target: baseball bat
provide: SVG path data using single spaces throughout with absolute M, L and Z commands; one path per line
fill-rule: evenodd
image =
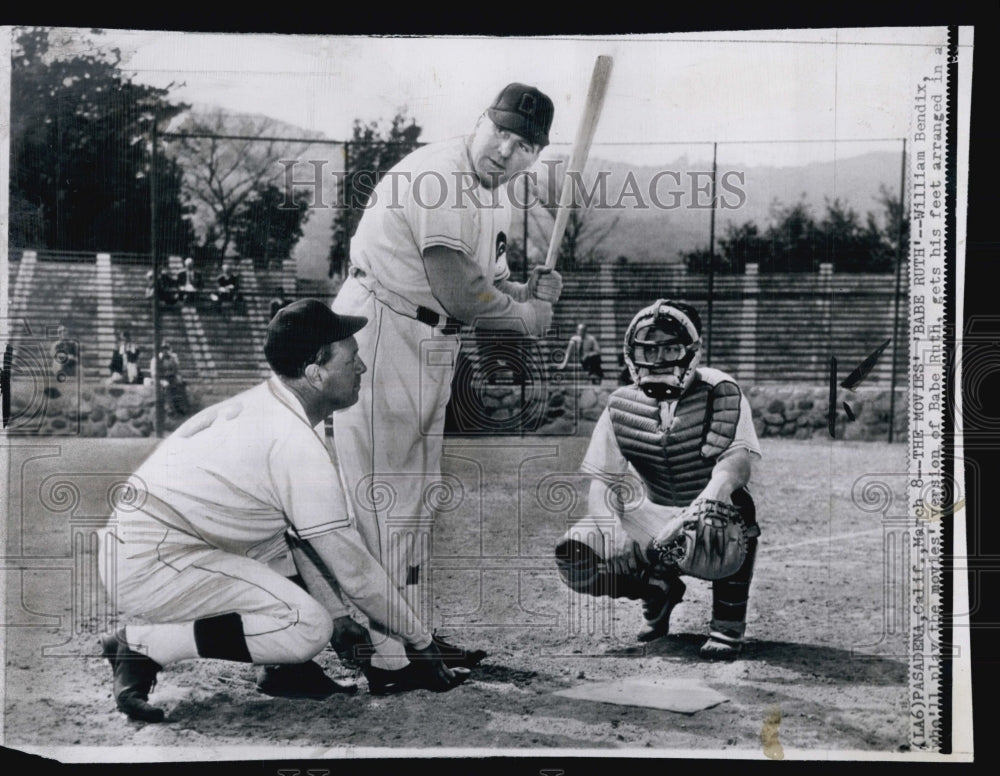
M 573 203 L 573 187 L 570 173 L 576 172 L 582 175 L 588 156 L 605 97 L 613 63 L 612 56 L 602 55 L 596 59 L 588 91 L 586 104 L 578 129 L 571 155 L 564 175 L 552 233 L 550 239 L 544 267 L 547 271 L 554 269 L 560 246 L 567 226 L 569 210 Z

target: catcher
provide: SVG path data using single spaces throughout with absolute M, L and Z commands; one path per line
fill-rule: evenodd
M 557 544 L 556 559 L 561 576 L 571 589 L 592 595 L 642 599 L 645 624 L 637 638 L 647 642 L 668 634 L 670 615 L 687 590 L 682 575 L 712 580 L 713 602 L 709 636 L 699 652 L 706 659 L 730 659 L 740 654 L 745 633 L 748 596 L 759 533 L 753 501 L 747 489 L 753 459 L 761 456 L 748 401 L 732 378 L 723 372 L 699 366 L 702 348 L 700 316 L 691 305 L 662 299 L 638 312 L 625 332 L 624 359 L 633 383 L 616 389 L 596 425 L 581 470 L 591 477 L 587 518 L 574 525 Z

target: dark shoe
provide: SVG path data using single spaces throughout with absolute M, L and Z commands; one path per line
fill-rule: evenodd
M 446 666 L 450 668 L 460 667 L 467 668 L 472 668 L 478 665 L 489 654 L 485 651 L 480 649 L 470 651 L 451 644 L 435 634 L 432 637 L 439 650 Z
M 376 668 L 370 665 L 366 668 L 364 673 L 368 683 L 370 695 L 380 696 L 396 694 L 416 689 L 421 689 L 420 684 L 412 663 L 401 669 L 393 670 Z
M 456 676 L 450 685 L 444 686 L 433 684 L 431 676 L 419 666 L 412 662 L 402 669 L 394 670 L 381 669 L 369 665 L 364 672 L 367 680 L 370 694 L 376 696 L 392 695 L 419 689 L 427 689 L 437 692 L 443 692 L 460 684 L 468 678 L 470 672 L 461 668 L 454 669 Z
M 341 684 L 326 675 L 322 668 L 314 660 L 299 664 L 271 664 L 257 666 L 257 691 L 274 697 L 323 700 L 335 694 L 356 694 L 357 686 L 349 684 Z
M 646 622 L 637 635 L 637 641 L 648 642 L 666 636 L 669 632 L 669 621 L 674 607 L 682 600 L 686 587 L 683 582 L 678 579 L 671 582 L 669 589 L 665 591 L 654 585 L 656 592 L 649 595 L 643 599 L 643 615 Z
M 115 696 L 117 708 L 131 719 L 146 722 L 161 722 L 164 718 L 163 710 L 152 706 L 147 702 L 149 695 L 156 682 L 156 676 L 162 667 L 150 658 L 132 650 L 126 645 L 124 628 L 115 633 L 104 636 L 100 639 L 103 655 L 109 662 L 113 670 L 113 692 Z

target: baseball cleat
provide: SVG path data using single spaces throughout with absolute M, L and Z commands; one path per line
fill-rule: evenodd
M 669 621 L 673 609 L 681 600 L 686 589 L 684 583 L 679 580 L 674 580 L 668 590 L 664 591 L 657 586 L 657 592 L 643 599 L 643 614 L 645 622 L 636 637 L 638 641 L 647 642 L 666 636 L 669 632 Z
M 733 659 L 741 653 L 743 644 L 742 639 L 738 638 L 734 638 L 718 632 L 713 631 L 700 650 L 700 656 L 705 659 L 718 660 L 724 660 Z
M 329 677 L 315 661 L 309 661 L 301 664 L 270 664 L 257 666 L 256 686 L 258 691 L 269 696 L 286 698 L 323 700 L 335 694 L 355 694 L 358 689 L 354 684 L 342 684 Z
M 117 633 L 105 635 L 100 639 L 103 657 L 107 659 L 113 670 L 113 690 L 118 710 L 126 714 L 130 719 L 146 722 L 162 722 L 165 716 L 163 710 L 152 706 L 147 702 L 149 695 L 156 683 L 156 676 L 162 667 L 150 658 L 130 649 L 126 643 L 124 629 L 120 629 Z
M 410 664 L 402 669 L 396 670 L 381 669 L 369 665 L 363 673 L 368 681 L 369 694 L 377 696 L 391 695 L 418 688 Z
M 460 667 L 465 668 L 472 668 L 478 665 L 489 654 L 482 649 L 468 650 L 451 644 L 435 634 L 432 637 L 442 656 L 444 664 L 450 668 Z
M 412 662 L 402 669 L 390 670 L 369 666 L 365 671 L 370 694 L 376 696 L 392 695 L 419 689 L 427 689 L 437 692 L 444 692 L 457 686 L 465 681 L 471 674 L 470 670 L 457 667 L 453 669 L 455 676 L 450 685 L 442 686 L 434 683 L 430 675 Z

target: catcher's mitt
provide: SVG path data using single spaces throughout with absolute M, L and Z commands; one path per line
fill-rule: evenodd
M 650 543 L 648 553 L 654 571 L 672 571 L 708 580 L 722 579 L 733 575 L 743 563 L 747 550 L 748 530 L 737 507 L 730 503 L 711 499 L 700 499 L 695 501 L 680 515 L 672 520 Z

